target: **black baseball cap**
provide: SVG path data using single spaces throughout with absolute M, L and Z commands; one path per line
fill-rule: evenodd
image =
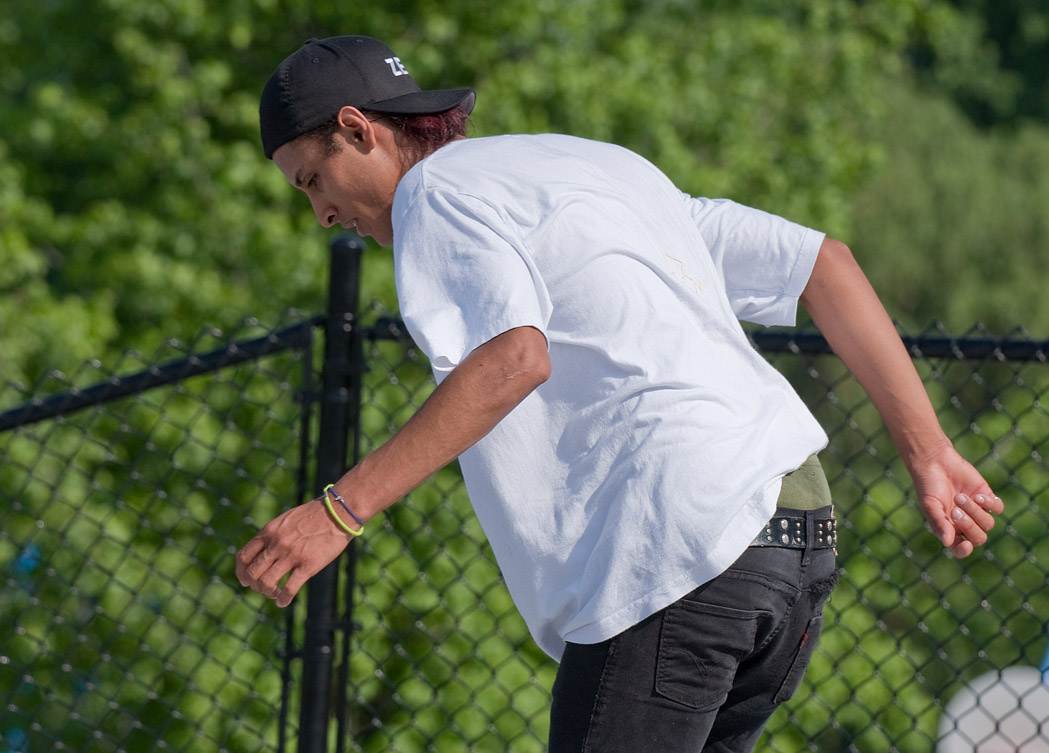
M 325 39 L 311 39 L 284 60 L 265 85 L 260 102 L 260 127 L 265 156 L 269 159 L 280 146 L 328 122 L 344 106 L 384 113 L 407 115 L 436 114 L 460 106 L 468 113 L 474 108 L 475 94 L 473 89 L 421 90 L 392 50 L 380 41 L 366 36 L 339 36 Z

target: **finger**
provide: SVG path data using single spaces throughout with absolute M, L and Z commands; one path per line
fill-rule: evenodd
M 936 538 L 945 546 L 951 546 L 955 541 L 955 530 L 953 525 L 944 510 L 942 505 L 937 501 L 934 501 L 923 504 L 923 509 L 931 531 Z
M 248 577 L 247 568 L 257 555 L 264 548 L 265 543 L 260 536 L 254 536 L 238 553 L 236 559 L 236 565 L 235 572 L 238 579 L 242 586 L 248 586 L 250 578 Z
M 959 539 L 956 543 L 950 547 L 950 551 L 958 558 L 965 558 L 972 554 L 974 550 L 973 544 L 969 541 L 964 539 Z
M 301 588 L 310 577 L 309 573 L 302 567 L 298 567 L 291 575 L 277 596 L 276 601 L 277 606 L 283 608 L 289 606 L 296 595 Z
M 264 578 L 271 570 L 281 560 L 281 556 L 275 551 L 274 545 L 267 545 L 262 550 L 257 553 L 252 561 L 247 564 L 244 571 L 248 581 L 245 585 L 256 584 L 261 584 Z
M 986 542 L 987 538 L 986 532 L 968 515 L 966 510 L 961 505 L 954 508 L 951 514 L 951 519 L 956 532 L 976 546 L 982 545 Z M 974 504 L 970 501 L 965 507 L 971 508 Z
M 956 510 L 959 509 L 983 532 L 991 530 L 995 523 L 994 517 L 972 498 L 964 494 L 957 494 L 954 499 L 956 506 Z M 954 514 L 952 511 L 952 520 Z
M 276 558 L 265 571 L 260 573 L 256 580 L 258 592 L 271 599 L 276 599 L 282 590 L 279 584 L 282 579 L 295 569 L 296 564 L 288 558 Z
M 999 496 L 992 494 L 978 494 L 974 496 L 975 501 L 985 510 L 989 513 L 994 514 L 1000 514 L 1004 512 L 1004 503 Z

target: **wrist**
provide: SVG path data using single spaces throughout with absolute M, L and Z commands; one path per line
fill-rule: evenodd
M 339 529 L 352 538 L 360 536 L 364 531 L 364 523 L 352 510 L 340 494 L 335 490 L 333 485 L 329 484 L 322 492 L 321 500 L 331 519 Z
M 908 469 L 912 471 L 926 465 L 939 456 L 948 451 L 953 450 L 953 444 L 944 432 L 937 426 L 937 430 L 925 432 L 906 432 L 894 438 L 900 457 Z

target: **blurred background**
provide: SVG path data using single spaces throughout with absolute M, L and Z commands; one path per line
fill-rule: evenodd
M 944 556 L 911 504 L 909 482 L 874 409 L 831 354 L 806 347 L 805 321 L 789 343 L 758 342 L 818 414 L 832 438 L 823 459 L 840 509 L 842 582 L 828 607 L 828 627 L 801 692 L 772 722 L 764 747 L 776 751 L 959 751 L 1000 744 L 1010 714 L 1022 725 L 1004 745 L 1048 744 L 1045 722 L 1049 464 L 1046 263 L 1049 231 L 1049 7 L 1044 0 L 600 0 L 390 0 L 383 4 L 273 0 L 7 0 L 0 24 L 0 573 L 0 751 L 282 750 L 304 730 L 300 662 L 310 637 L 298 606 L 284 613 L 234 583 L 231 556 L 258 524 L 313 493 L 321 345 L 333 232 L 318 227 L 307 202 L 260 153 L 257 96 L 276 64 L 309 37 L 362 33 L 386 40 L 422 87 L 472 86 L 479 90 L 471 134 L 555 131 L 620 143 L 649 158 L 691 194 L 735 199 L 825 231 L 851 245 L 904 333 L 928 335 L 911 349 L 947 432 L 1004 496 L 1010 514 L 977 556 L 961 562 Z M 507 596 L 453 465 L 392 510 L 349 559 L 338 600 L 339 657 L 332 726 L 321 708 L 321 735 L 336 751 L 542 751 L 553 664 L 534 646 Z M 364 328 L 354 348 L 369 368 L 353 389 L 363 397 L 351 439 L 362 452 L 380 444 L 433 388 L 425 360 L 397 328 L 390 252 L 367 244 L 359 279 Z M 104 405 L 82 400 L 89 385 L 127 386 L 120 378 L 136 371 L 157 379 Z M 992 714 L 980 708 L 980 687 L 1006 702 Z M 55 392 L 68 406 L 26 419 Z
M 227 327 L 250 315 L 271 322 L 288 307 L 319 310 L 328 231 L 316 227 L 308 206 L 259 151 L 257 95 L 276 64 L 308 38 L 348 33 L 375 35 L 390 44 L 422 86 L 474 86 L 479 93 L 472 134 L 555 131 L 620 143 L 649 157 L 689 193 L 734 199 L 818 228 L 851 244 L 896 318 L 912 332 L 938 320 L 957 332 L 979 321 L 998 333 L 1022 327 L 1040 338 L 1049 334 L 1049 299 L 1042 293 L 1049 225 L 1049 8 L 1043 0 L 470 0 L 452 3 L 412 0 L 373 3 L 273 0 L 89 0 L 7 0 L 0 29 L 0 379 L 32 384 L 50 369 L 71 369 L 88 357 L 105 360 L 129 347 L 151 350 L 166 337 L 192 338 L 203 327 Z M 393 300 L 388 253 L 372 248 L 364 296 Z

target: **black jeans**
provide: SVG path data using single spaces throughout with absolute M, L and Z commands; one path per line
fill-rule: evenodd
M 686 752 L 742 753 L 752 749 L 773 710 L 797 690 L 811 657 L 822 625 L 822 608 L 837 580 L 833 549 L 801 550 L 752 546 L 725 572 L 662 611 L 609 640 L 598 644 L 568 644 L 554 684 L 549 753 Z

